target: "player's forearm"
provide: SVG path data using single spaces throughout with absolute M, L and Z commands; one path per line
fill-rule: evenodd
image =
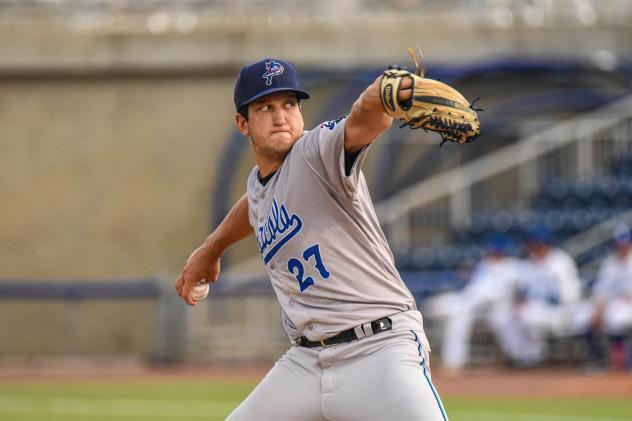
M 247 196 L 243 195 L 236 203 L 213 233 L 208 236 L 202 247 L 206 248 L 214 255 L 220 257 L 231 246 L 250 235 L 253 234 L 252 228 L 249 222 L 248 213 L 248 203 Z
M 345 123 L 345 149 L 349 152 L 354 152 L 371 143 L 392 124 L 393 119 L 386 114 L 382 105 L 379 93 L 380 77 L 366 89 L 354 103 L 350 114 Z
M 393 121 L 393 118 L 387 114 L 382 104 L 380 89 L 381 89 L 382 76 L 380 76 L 368 87 L 365 90 L 355 102 L 345 124 L 345 148 L 347 152 L 354 152 L 371 143 L 377 139 L 383 132 L 389 128 Z M 409 77 L 402 80 L 397 95 L 397 101 L 406 101 L 410 99 L 412 95 L 412 81 Z

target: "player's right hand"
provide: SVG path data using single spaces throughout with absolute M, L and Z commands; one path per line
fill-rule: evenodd
M 199 281 L 203 279 L 210 283 L 214 282 L 218 279 L 220 271 L 220 257 L 213 252 L 211 245 L 205 244 L 194 251 L 187 260 L 185 265 L 180 275 L 177 279 L 174 286 L 178 295 L 189 305 L 196 305 L 197 302 L 192 298 L 192 291 Z

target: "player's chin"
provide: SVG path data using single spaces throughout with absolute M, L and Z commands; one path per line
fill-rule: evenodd
M 287 131 L 277 131 L 279 132 L 275 132 L 271 133 L 270 138 L 271 143 L 272 143 L 276 145 L 282 145 L 286 144 L 291 146 L 293 143 L 293 137 L 291 132 Z
M 266 147 L 261 150 L 262 154 L 270 158 L 277 160 L 283 160 L 287 155 L 292 148 L 292 145 L 287 143 L 269 143 Z
M 271 135 L 269 144 L 271 148 L 279 152 L 286 152 L 290 150 L 295 142 L 295 140 L 292 135 L 288 132 L 276 132 Z

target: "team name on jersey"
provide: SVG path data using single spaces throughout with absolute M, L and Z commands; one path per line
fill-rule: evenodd
M 266 265 L 278 251 L 292 238 L 297 235 L 302 228 L 302 219 L 295 213 L 289 214 L 286 207 L 283 203 L 279 206 L 275 198 L 273 198 L 273 203 L 268 217 L 266 221 L 258 227 L 257 238 L 261 254 Z

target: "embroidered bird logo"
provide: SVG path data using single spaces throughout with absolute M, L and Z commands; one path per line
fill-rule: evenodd
M 271 85 L 273 77 L 281 75 L 284 71 L 284 67 L 279 63 L 273 60 L 265 62 L 266 70 L 262 77 L 266 79 L 266 85 Z

